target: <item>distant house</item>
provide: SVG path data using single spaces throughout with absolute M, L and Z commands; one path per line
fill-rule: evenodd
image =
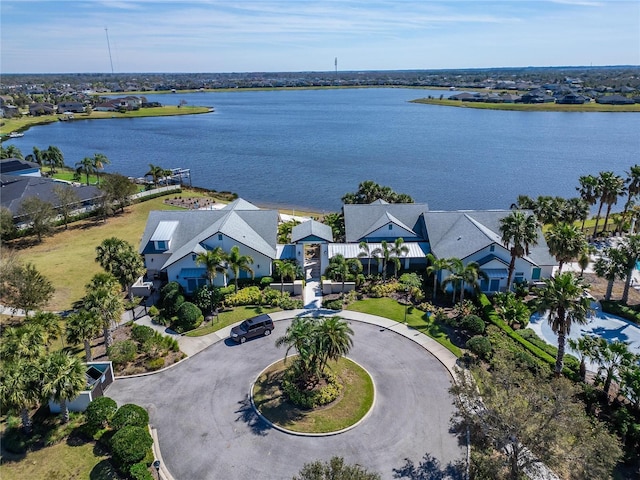
M 144 97 L 129 96 L 125 97 L 109 99 L 103 99 L 103 101 L 99 103 L 94 106 L 94 110 L 99 111 L 117 111 L 123 109 L 128 111 L 133 110 L 139 109 L 146 99 Z
M 80 102 L 62 102 L 58 104 L 57 109 L 58 113 L 70 112 L 77 113 L 81 113 L 85 111 L 84 103 Z
M 556 100 L 556 103 L 561 104 L 580 104 L 589 103 L 589 99 L 583 96 L 573 92 L 562 96 Z
M 605 95 L 597 98 L 595 102 L 600 104 L 615 105 L 627 105 L 634 104 L 634 100 L 630 98 L 620 95 Z
M 15 221 L 20 221 L 20 208 L 23 201 L 28 198 L 33 197 L 37 197 L 44 201 L 51 203 L 55 207 L 59 207 L 59 202 L 54 190 L 55 185 L 63 185 L 67 184 L 49 178 L 21 175 L 9 175 L 4 173 L 0 175 L 0 205 L 10 210 Z M 102 192 L 95 186 L 73 186 L 80 199 L 74 208 L 78 209 L 87 208 L 89 209 L 93 208 L 97 198 L 102 197 Z
M 528 92 L 522 95 L 518 101 L 517 99 L 517 103 L 533 104 L 548 103 L 552 103 L 556 101 L 554 97 L 543 92 L 538 90 L 539 91 L 534 91 Z
M 33 116 L 49 115 L 54 114 L 56 110 L 53 104 L 45 102 L 38 103 L 33 103 L 29 105 L 29 114 Z
M 41 177 L 40 165 L 36 163 L 23 160 L 24 159 L 12 158 L 0 160 L 0 174 L 22 176 Z

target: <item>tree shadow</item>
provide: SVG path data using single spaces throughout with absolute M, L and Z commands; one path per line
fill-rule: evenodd
M 238 402 L 239 407 L 235 412 L 238 416 L 235 421 L 241 421 L 245 423 L 249 426 L 252 433 L 259 436 L 266 436 L 268 432 L 272 427 L 260 417 L 254 408 L 248 396 Z
M 89 480 L 120 480 L 121 478 L 109 460 L 105 459 L 96 464 L 90 473 Z
M 463 460 L 453 463 L 449 463 L 445 466 L 441 466 L 440 461 L 427 452 L 416 466 L 412 460 L 405 458 L 405 462 L 402 467 L 393 469 L 393 478 L 399 479 L 420 480 L 461 480 L 465 478 L 465 466 Z

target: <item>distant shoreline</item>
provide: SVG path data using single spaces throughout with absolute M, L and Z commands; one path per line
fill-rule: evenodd
M 428 98 L 423 98 L 412 100 L 411 103 L 416 103 L 463 108 L 470 108 L 490 110 L 538 112 L 602 112 L 610 113 L 613 112 L 617 113 L 640 112 L 640 104 L 622 105 L 613 105 L 599 104 L 595 102 L 575 105 L 551 103 L 534 104 L 514 103 L 463 102 L 459 100 L 455 100 Z

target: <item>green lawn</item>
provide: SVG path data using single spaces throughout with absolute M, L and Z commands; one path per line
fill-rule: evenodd
M 408 307 L 406 317 L 408 325 L 432 338 L 449 350 L 457 357 L 462 355 L 461 349 L 451 342 L 444 327 L 436 323 L 424 312 L 414 307 Z M 405 317 L 405 306 L 393 299 L 387 298 L 374 298 L 357 301 L 347 307 L 347 309 L 364 313 L 380 316 L 394 320 L 398 322 L 403 322 Z
M 227 311 L 221 312 L 213 323 L 208 323 L 195 330 L 186 333 L 185 336 L 194 337 L 203 336 L 214 332 L 220 329 L 233 324 L 258 315 L 279 311 L 280 309 L 275 307 L 257 306 L 242 306 Z

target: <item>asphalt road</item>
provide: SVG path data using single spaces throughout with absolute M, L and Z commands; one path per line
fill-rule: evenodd
M 322 437 L 305 437 L 290 435 L 268 427 L 252 410 L 248 397 L 250 385 L 265 367 L 284 356 L 284 349 L 275 348 L 275 339 L 284 333 L 290 321 L 279 321 L 271 336 L 255 339 L 241 346 L 229 341 L 217 343 L 172 369 L 151 376 L 117 380 L 106 393 L 120 404 L 135 403 L 148 408 L 151 424 L 157 428 L 160 447 L 165 465 L 177 480 L 224 479 L 290 479 L 308 462 L 342 456 L 349 463 L 356 463 L 380 473 L 383 478 L 440 479 L 448 466 L 464 458 L 464 450 L 450 430 L 450 418 L 454 408 L 448 389 L 451 383 L 451 376 L 433 356 L 409 339 L 381 327 L 353 322 L 354 344 L 349 356 L 369 371 L 376 385 L 376 398 L 373 410 L 366 420 L 352 430 L 338 435 Z

